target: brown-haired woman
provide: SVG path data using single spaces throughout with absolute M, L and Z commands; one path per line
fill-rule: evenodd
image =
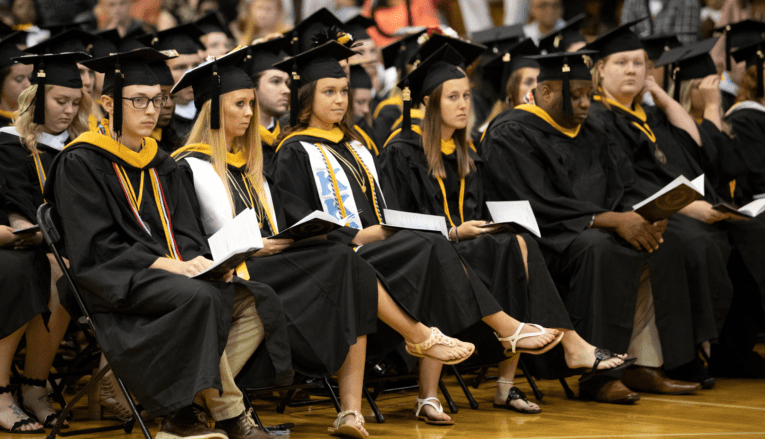
M 30 76 L 32 72 L 32 66 L 18 63 L 12 59 L 27 54 L 18 49 L 14 38 L 8 37 L 0 41 L 0 127 L 8 126 L 12 125 L 13 113 L 18 107 L 18 102 L 20 94 L 30 86 Z

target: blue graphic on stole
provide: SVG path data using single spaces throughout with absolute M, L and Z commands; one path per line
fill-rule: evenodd
M 343 217 L 335 196 L 332 179 L 327 171 L 318 171 L 317 175 L 321 183 L 321 192 L 320 196 L 327 208 L 327 213 L 328 213 L 338 219 L 342 219 Z M 343 191 L 347 191 L 349 188 L 340 181 L 338 179 L 337 184 L 341 194 L 339 194 L 344 203 L 350 198 L 350 194 L 342 194 Z M 348 226 L 358 229 L 362 228 L 354 221 L 349 221 Z M 334 171 L 336 175 L 341 170 L 337 167 Z

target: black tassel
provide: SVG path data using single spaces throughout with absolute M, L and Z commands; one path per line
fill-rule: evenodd
M 669 64 L 664 66 L 663 79 L 663 88 L 665 92 L 668 92 L 669 88 L 670 77 L 669 73 L 672 68 L 672 64 Z
M 121 72 L 121 67 L 119 62 L 115 63 L 114 86 L 114 106 L 112 126 L 111 129 L 113 134 L 113 138 L 118 139 L 121 137 L 122 131 L 123 85 L 123 75 Z
M 674 80 L 674 86 L 673 99 L 678 102 L 680 102 L 680 97 L 681 81 Z
M 411 92 L 409 88 L 409 82 L 408 78 L 404 80 L 404 86 L 402 98 L 403 102 L 402 129 L 402 136 L 406 138 L 410 136 L 411 132 L 411 113 L 412 103 Z
M 33 123 L 40 125 L 45 125 L 45 99 L 46 77 L 44 61 L 41 61 L 38 68 L 37 75 L 37 88 L 35 96 L 35 107 L 33 117 Z
M 758 58 L 757 69 L 757 83 L 756 98 L 762 98 L 765 94 L 765 89 L 763 82 L 763 60 L 764 56 L 761 48 L 757 53 Z
M 726 65 L 725 69 L 728 71 L 731 71 L 731 48 L 732 50 L 731 43 L 731 37 L 729 34 L 730 26 L 726 26 L 725 43 L 725 55 Z
M 300 77 L 297 72 L 297 63 L 293 58 L 292 72 L 292 76 L 290 86 L 291 95 L 290 98 L 290 125 L 294 127 L 297 125 L 298 120 L 299 106 L 298 93 L 299 87 Z
M 211 129 L 215 130 L 220 129 L 220 83 L 217 63 L 214 62 L 212 69 L 211 85 L 212 89 L 211 108 Z
M 573 115 L 573 109 L 571 101 L 570 82 L 570 68 L 568 64 L 568 59 L 564 57 L 564 63 L 562 69 L 562 88 L 563 110 L 564 115 Z

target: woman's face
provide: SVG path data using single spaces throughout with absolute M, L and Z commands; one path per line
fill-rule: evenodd
M 468 114 L 470 110 L 471 100 L 471 95 L 468 77 L 449 80 L 443 83 L 443 88 L 441 96 L 440 107 L 442 123 L 444 126 L 455 129 L 463 129 L 467 127 L 468 119 Z
M 253 19 L 257 26 L 264 28 L 273 28 L 281 21 L 280 13 L 281 15 L 280 6 L 277 2 L 280 0 L 253 0 L 251 7 L 251 18 Z
M 206 57 L 213 56 L 218 58 L 224 55 L 228 52 L 228 39 L 226 34 L 222 32 L 212 32 L 207 34 L 202 38 L 206 51 L 205 50 Z
M 616 53 L 609 56 L 604 63 L 599 66 L 599 70 L 602 81 L 602 87 L 607 93 L 625 100 L 629 100 L 633 99 L 640 93 L 644 86 L 647 71 L 645 50 L 641 49 L 636 50 Z
M 517 70 L 520 77 L 517 93 L 514 97 L 512 104 L 513 106 L 517 106 L 523 103 L 523 98 L 532 90 L 536 88 L 537 84 L 537 78 L 541 69 L 534 67 L 525 67 Z
M 11 68 L 10 74 L 4 80 L 0 93 L 0 98 L 5 107 L 15 110 L 18 106 L 18 99 L 20 94 L 31 85 L 29 78 L 33 70 L 33 65 L 14 64 Z
M 349 96 L 348 78 L 322 78 L 317 81 L 313 102 L 312 117 L 323 126 L 327 128 L 342 121 L 348 107 Z
M 230 92 L 222 96 L 221 103 L 224 119 L 224 128 L 227 139 L 232 139 L 244 135 L 249 127 L 257 104 L 255 97 L 255 93 L 253 89 L 243 89 Z
M 53 85 L 50 90 L 46 90 L 45 97 L 45 122 L 43 130 L 47 133 L 56 135 L 64 131 L 70 126 L 77 114 L 79 109 L 83 91 L 82 89 L 75 89 Z
M 16 20 L 18 24 L 34 24 L 37 20 L 37 13 L 34 0 L 14 0 L 12 8 L 12 13 Z
M 78 64 L 78 68 L 83 85 L 83 90 L 92 96 L 94 91 L 95 83 L 95 73 L 91 70 L 81 64 Z

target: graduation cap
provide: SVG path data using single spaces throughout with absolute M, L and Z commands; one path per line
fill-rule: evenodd
M 205 48 L 199 40 L 205 34 L 195 23 L 187 23 L 152 34 L 143 35 L 136 38 L 139 43 L 159 51 L 168 50 L 174 50 L 183 55 L 190 54 L 196 54 Z
M 731 49 L 750 45 L 760 41 L 765 33 L 765 23 L 753 20 L 744 20 L 736 23 L 729 24 L 725 26 L 714 29 L 716 31 L 725 31 L 726 70 L 731 71 L 731 66 L 730 60 L 732 53 Z
M 33 117 L 33 123 L 40 125 L 45 125 L 45 91 L 46 85 L 55 85 L 80 90 L 83 86 L 77 63 L 91 58 L 88 54 L 81 52 L 74 53 L 31 55 L 27 55 L 14 58 L 18 63 L 34 66 L 31 83 L 38 86 L 35 97 L 35 107 Z
M 123 88 L 132 85 L 158 85 L 159 81 L 148 63 L 168 60 L 168 56 L 150 48 L 143 48 L 124 53 L 115 54 L 82 62 L 81 63 L 92 70 L 105 74 L 102 90 L 102 94 L 106 95 L 112 92 L 115 103 L 114 108 L 112 131 L 120 138 L 122 130 L 122 96 Z
M 747 69 L 752 66 L 756 66 L 757 78 L 757 84 L 756 97 L 759 98 L 765 96 L 765 92 L 763 84 L 763 64 L 765 61 L 765 40 L 761 40 L 759 41 L 741 48 L 740 48 L 731 54 L 737 62 L 746 61 L 746 65 Z
M 450 45 L 452 49 L 459 53 L 463 59 L 464 66 L 468 66 L 486 50 L 486 46 L 475 44 L 455 38 L 440 34 L 434 32 L 427 40 L 424 44 L 422 44 L 409 60 L 409 64 L 416 64 L 417 61 L 421 61 L 430 57 L 441 49 L 445 45 Z
M 95 33 L 96 39 L 92 44 L 90 53 L 94 58 L 98 58 L 110 55 L 110 54 L 117 53 L 121 40 L 119 33 L 116 29 L 109 29 L 111 30 L 106 30 Z
M 471 36 L 472 41 L 486 46 L 494 53 L 504 52 L 515 44 L 525 36 L 523 23 L 498 27 L 493 27 L 489 29 L 473 33 Z
M 656 63 L 657 67 L 662 66 L 667 66 L 665 72 L 670 70 L 669 66 L 673 66 L 672 71 L 672 77 L 675 82 L 674 99 L 679 101 L 680 87 L 680 83 L 685 80 L 700 78 L 717 73 L 717 69 L 714 62 L 709 53 L 717 42 L 719 38 L 713 37 L 691 45 L 679 47 L 666 52 L 660 57 Z
M 586 41 L 586 40 L 580 31 L 582 23 L 587 16 L 583 13 L 574 17 L 565 23 L 562 27 L 551 32 L 541 38 L 539 44 L 539 48 L 547 53 L 554 53 L 563 52 L 574 43 Z
M 665 52 L 683 46 L 678 37 L 679 34 L 662 34 L 658 35 L 654 35 L 643 37 L 640 39 L 647 53 L 650 60 L 655 61 L 659 59 Z
M 174 86 L 175 81 L 172 75 L 172 71 L 164 60 L 160 61 L 152 62 L 148 64 L 150 68 L 156 77 L 160 86 Z M 171 59 L 175 56 L 167 58 Z
M 298 97 L 298 91 L 299 87 L 323 78 L 345 78 L 346 74 L 339 62 L 356 54 L 357 53 L 335 41 L 330 41 L 322 45 L 285 60 L 274 65 L 273 68 L 288 72 L 291 76 L 291 93 L 290 124 L 294 126 L 297 122 L 299 108 Z
M 449 44 L 444 44 L 434 53 L 419 64 L 417 68 L 404 78 L 397 86 L 403 90 L 403 115 L 402 132 L 407 136 L 411 129 L 411 107 L 413 102 L 419 104 L 438 87 L 448 80 L 463 78 L 467 75 L 460 66 L 464 64 L 465 60 L 462 55 Z
M 198 28 L 202 31 L 204 35 L 217 32 L 226 34 L 228 38 L 233 40 L 235 38 L 226 24 L 221 14 L 216 10 L 209 10 L 206 15 L 194 22 Z
M 9 26 L 4 22 L 0 21 L 0 40 L 1 40 L 10 34 L 16 32 L 11 26 Z
M 144 37 L 148 34 L 141 29 L 143 28 L 135 28 L 126 34 L 119 40 L 117 52 L 121 53 L 128 52 L 132 50 L 145 48 L 150 47 L 146 44 L 145 44 L 139 40 L 140 37 Z
M 191 85 L 194 95 L 194 103 L 197 108 L 201 108 L 206 101 L 211 100 L 211 118 L 210 125 L 211 129 L 220 129 L 220 97 L 224 94 L 238 90 L 253 88 L 252 80 L 246 72 L 237 66 L 247 54 L 245 47 L 234 50 L 219 58 L 212 58 L 199 66 L 186 72 L 170 92 L 175 93 Z
M 326 8 L 322 8 L 317 11 L 297 24 L 291 32 L 292 55 L 294 56 L 298 54 L 309 50 L 317 46 L 313 43 L 313 37 L 318 33 L 326 30 L 333 26 L 339 29 L 344 29 L 344 24 L 339 19 Z
M 540 67 L 540 71 L 537 81 L 539 82 L 560 80 L 562 83 L 563 113 L 569 115 L 573 114 L 573 109 L 571 105 L 570 80 L 584 80 L 591 81 L 592 56 L 598 53 L 591 50 L 582 50 L 577 52 L 548 54 L 530 57 L 539 63 Z
M 525 38 L 503 53 L 498 54 L 489 59 L 483 68 L 483 80 L 492 87 L 501 100 L 506 100 L 506 85 L 512 73 L 521 68 L 528 67 L 539 68 L 539 63 L 530 57 L 540 55 L 540 51 L 531 38 Z
M 350 74 L 349 89 L 372 89 L 373 86 L 371 78 L 364 68 L 360 65 L 352 65 L 350 68 Z
M 240 68 L 246 72 L 253 80 L 260 73 L 273 68 L 273 66 L 289 56 L 283 51 L 288 48 L 288 38 L 282 37 L 250 46 L 245 49 L 247 53 L 240 64 Z
M 394 67 L 398 69 L 402 75 L 406 73 L 405 66 L 408 61 L 419 48 L 416 40 L 427 31 L 424 29 L 414 33 L 410 34 L 386 46 L 381 49 L 384 67 L 387 68 Z
M 28 32 L 24 31 L 11 31 L 13 32 L 6 33 L 0 36 L 0 41 L 11 42 L 15 43 L 17 46 L 22 45 L 26 45 L 26 41 Z
M 0 40 L 0 68 L 8 67 L 17 63 L 12 58 L 20 57 L 28 54 L 27 53 L 19 49 L 16 42 L 14 38 L 6 38 Z
M 81 29 L 82 24 L 88 24 L 92 22 L 92 20 L 83 20 L 85 21 L 75 22 L 73 21 L 47 24 L 37 26 L 41 29 L 48 30 L 50 33 L 50 35 L 57 35 L 71 29 Z
M 59 34 L 53 36 L 25 50 L 26 52 L 34 54 L 77 52 L 89 53 L 98 37 L 88 32 L 78 29 L 68 29 Z
M 587 45 L 584 49 L 598 51 L 597 58 L 601 59 L 616 53 L 630 51 L 644 48 L 640 39 L 637 34 L 632 31 L 630 27 L 648 18 L 647 16 L 624 24 L 603 35 Z
M 347 32 L 351 34 L 356 41 L 363 40 L 371 38 L 367 32 L 368 28 L 375 26 L 375 20 L 359 14 L 344 23 L 343 27 Z

